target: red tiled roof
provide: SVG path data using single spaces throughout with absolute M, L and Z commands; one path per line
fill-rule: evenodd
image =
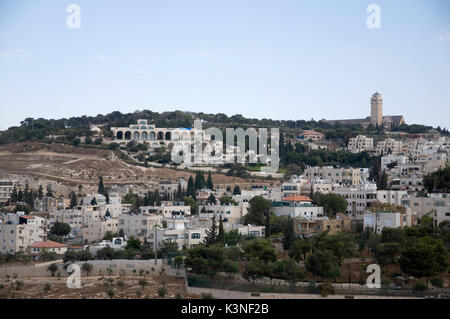
M 25 216 L 20 216 L 20 218 L 29 219 L 34 219 L 34 216 L 29 216 L 23 215 Z
M 286 201 L 307 201 L 311 202 L 311 199 L 309 197 L 305 196 L 300 196 L 296 195 L 298 196 L 289 196 L 284 198 L 283 200 Z
M 312 130 L 308 130 L 310 131 L 306 131 L 301 134 L 303 135 L 307 135 L 316 134 L 323 135 L 323 133 Z
M 30 247 L 33 248 L 61 248 L 68 247 L 68 245 L 56 242 L 49 240 L 41 242 L 34 242 L 30 244 Z

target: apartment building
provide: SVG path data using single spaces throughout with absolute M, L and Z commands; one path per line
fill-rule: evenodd
M 179 249 L 187 248 L 191 248 L 202 243 L 205 240 L 207 228 L 195 228 L 191 226 L 187 221 L 182 223 L 177 223 L 178 227 L 174 228 L 166 227 L 168 228 L 158 228 L 150 233 L 147 238 L 147 242 L 149 242 L 154 248 L 155 241 L 155 237 L 157 242 L 158 247 L 162 246 L 164 241 L 169 242 L 177 243 Z
M 377 192 L 375 184 L 363 184 L 363 185 L 351 187 L 346 187 L 335 189 L 334 193 L 342 195 L 346 199 L 347 203 L 347 208 L 345 213 L 354 221 L 359 221 L 363 220 L 364 212 L 370 207 L 377 201 Z
M 55 210 L 60 210 L 65 208 L 67 204 L 67 200 L 66 202 L 63 197 L 58 198 L 58 199 L 51 197 L 44 196 L 42 199 L 36 198 L 34 201 L 34 211 L 41 212 L 49 212 Z
M 390 154 L 388 155 L 382 156 L 381 161 L 381 169 L 386 171 L 389 170 L 388 165 L 393 164 L 397 164 L 394 166 L 398 166 L 403 164 L 407 164 L 409 161 L 409 157 L 404 155 L 396 155 Z
M 360 183 L 361 177 L 360 173 L 361 173 L 360 169 L 356 168 L 334 168 L 330 166 L 325 166 L 323 167 L 309 167 L 305 169 L 304 175 L 307 180 L 311 182 L 317 179 L 325 179 L 334 184 L 345 185 L 355 185 Z
M 318 218 L 324 216 L 324 212 L 323 207 L 316 206 L 311 203 L 311 199 L 305 196 L 293 196 L 291 197 L 285 197 L 282 201 L 278 201 L 272 202 L 271 207 L 271 212 L 278 216 L 289 216 L 292 218 L 298 218 L 300 217 L 312 219 Z
M 91 220 L 85 225 L 83 229 L 83 241 L 87 243 L 96 242 L 102 240 L 108 232 L 115 235 L 118 231 L 118 219 L 112 218 L 106 218 L 105 219 L 95 220 Z
M 446 193 L 431 193 L 426 197 L 422 197 L 411 195 L 403 200 L 403 204 L 409 207 L 413 213 L 416 213 L 418 218 L 420 218 L 425 215 L 428 215 L 436 218 L 438 224 L 445 220 L 450 220 L 450 194 Z
M 358 135 L 357 137 L 349 139 L 348 147 L 348 151 L 352 152 L 353 153 L 359 153 L 365 151 L 369 152 L 374 150 L 373 149 L 373 138 L 369 138 L 364 135 Z
M 409 197 L 407 191 L 403 190 L 377 190 L 377 200 L 382 203 L 384 204 L 388 204 L 398 206 L 403 206 L 404 200 L 404 199 Z
M 392 228 L 409 227 L 415 225 L 415 216 L 409 209 L 404 213 L 397 212 L 391 211 L 383 211 L 365 211 L 363 218 L 363 225 L 364 231 L 368 230 L 377 233 L 381 233 L 384 227 Z
M 217 220 L 221 216 L 225 220 L 231 223 L 239 224 L 243 216 L 247 215 L 247 205 L 241 205 L 237 206 L 231 205 L 218 205 L 207 205 L 199 206 L 199 216 L 205 218 L 212 218 L 213 215 L 215 215 Z
M 124 235 L 130 237 L 130 236 L 147 238 L 154 230 L 154 226 L 158 226 L 162 227 L 163 216 L 159 215 L 141 214 L 136 215 L 128 214 L 126 215 L 121 215 L 118 219 L 118 233 L 123 232 Z
M 379 155 L 391 154 L 396 155 L 400 154 L 402 151 L 403 143 L 394 139 L 390 138 L 388 138 L 383 141 L 379 141 L 377 144 L 376 149 L 376 154 Z
M 162 202 L 160 206 L 141 206 L 139 209 L 139 213 L 144 214 L 157 214 L 161 215 L 165 218 L 169 218 L 175 215 L 184 216 L 191 216 L 191 210 L 190 206 L 184 204 L 184 202 Z
M 14 188 L 14 181 L 5 179 L 0 179 L 0 203 L 5 203 L 9 201 L 10 199 L 11 194 Z
M 299 137 L 305 140 L 309 140 L 316 143 L 322 142 L 324 140 L 325 136 L 323 133 L 311 130 L 310 130 L 303 132 Z
M 7 214 L 5 220 L 0 225 L 0 252 L 5 253 L 16 253 L 20 251 L 26 251 L 31 243 L 45 240 L 47 236 L 46 219 L 36 216 L 24 215 L 22 211 L 16 214 Z

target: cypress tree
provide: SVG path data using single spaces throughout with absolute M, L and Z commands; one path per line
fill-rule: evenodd
M 222 244 L 223 246 L 225 243 L 225 235 L 223 226 L 223 222 L 222 215 L 220 215 L 219 224 L 217 239 L 217 242 Z
M 103 177 L 101 175 L 99 178 L 98 191 L 98 193 L 103 195 L 105 193 L 105 189 L 103 181 Z
M 38 198 L 41 199 L 43 198 L 43 188 L 42 183 L 39 187 L 38 192 Z
M 215 222 L 215 216 L 213 213 L 212 221 L 212 225 L 210 229 L 206 230 L 206 236 L 204 240 L 204 244 L 207 246 L 209 246 L 215 244 L 217 240 L 217 226 Z
M 190 196 L 195 197 L 195 190 L 194 181 L 192 177 L 193 176 L 190 176 L 188 181 L 187 190 L 187 196 Z
M 214 186 L 213 185 L 211 173 L 209 170 L 208 175 L 207 181 L 206 183 L 206 187 L 211 190 L 213 190 Z
M 270 216 L 270 212 L 269 212 L 267 213 L 266 214 L 265 232 L 265 237 L 267 238 L 271 235 L 271 231 Z
M 70 198 L 70 208 L 73 208 L 77 206 L 77 199 L 76 195 L 74 191 L 71 191 L 70 196 L 69 194 Z

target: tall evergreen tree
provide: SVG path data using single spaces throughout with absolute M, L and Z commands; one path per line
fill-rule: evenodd
M 43 187 L 41 183 L 38 190 L 38 198 L 41 199 L 42 199 L 44 195 L 43 192 Z
M 54 193 L 52 189 L 51 184 L 48 184 L 47 187 L 47 191 L 46 196 L 49 197 L 54 197 Z
M 212 192 L 208 198 L 208 203 L 212 205 L 215 205 L 217 202 L 217 200 L 213 193 Z
M 285 252 L 290 249 L 291 245 L 295 238 L 294 228 L 294 224 L 292 218 L 290 217 L 288 217 L 288 222 L 287 222 L 284 230 L 283 231 L 282 245 Z
M 206 236 L 204 240 L 204 244 L 207 246 L 209 246 L 215 244 L 217 240 L 217 230 L 218 228 L 216 224 L 216 218 L 215 214 L 213 214 L 212 221 L 212 225 L 210 229 L 206 230 Z
M 222 215 L 220 215 L 218 231 L 217 240 L 217 242 L 223 245 L 225 244 L 225 235 L 223 225 L 223 220 Z
M 92 200 L 91 201 L 91 205 L 97 205 L 96 197 L 94 196 Z
M 213 190 L 214 186 L 213 185 L 212 178 L 210 170 L 208 173 L 208 177 L 206 183 L 206 187 L 211 190 Z
M 279 138 L 279 153 L 280 159 L 286 152 L 284 141 L 283 131 L 281 130 L 280 129 Z
M 194 180 L 193 180 L 192 176 L 190 176 L 188 181 L 187 190 L 187 196 L 190 196 L 195 197 L 196 193 L 195 192 Z
M 10 200 L 11 204 L 13 204 L 17 203 L 18 199 L 18 191 L 16 185 L 14 185 L 12 192 L 10 196 Z
M 19 202 L 23 202 L 24 198 L 24 195 L 22 190 L 20 188 L 18 192 L 18 197 L 17 201 Z
M 70 198 L 70 208 L 73 208 L 77 206 L 77 197 L 74 191 L 71 191 L 69 196 Z
M 99 178 L 98 191 L 98 193 L 103 195 L 105 193 L 105 189 L 103 181 L 103 177 L 101 175 Z
M 234 195 L 240 195 L 241 193 L 240 187 L 237 185 L 234 187 L 233 194 Z
M 267 213 L 266 214 L 265 231 L 265 237 L 267 238 L 271 235 L 271 231 L 270 216 L 270 212 L 269 212 Z

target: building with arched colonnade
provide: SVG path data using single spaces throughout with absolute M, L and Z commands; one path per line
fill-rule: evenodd
M 167 145 L 171 143 L 181 142 L 185 141 L 190 143 L 196 137 L 201 137 L 202 141 L 208 141 L 211 137 L 206 135 L 204 131 L 193 128 L 157 128 L 146 120 L 142 119 L 139 119 L 136 124 L 129 125 L 129 127 L 110 127 L 113 134 L 113 140 L 116 142 L 128 142 L 132 140 L 141 143 L 145 142 L 149 143 L 151 147 L 158 147 L 162 145 Z

